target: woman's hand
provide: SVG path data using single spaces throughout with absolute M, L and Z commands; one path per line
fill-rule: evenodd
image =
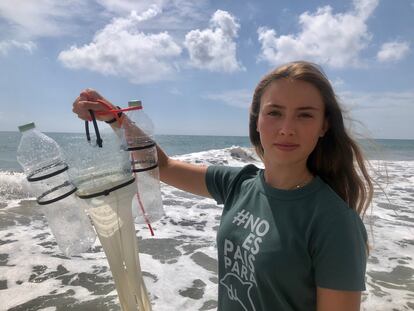
M 95 112 L 100 111 L 107 111 L 109 106 L 112 109 L 117 109 L 117 108 L 97 92 L 92 89 L 84 89 L 80 94 L 75 100 L 73 104 L 73 108 L 72 111 L 77 114 L 80 119 L 91 121 L 91 116 L 89 110 L 91 110 Z M 95 114 L 96 119 L 102 121 L 106 121 L 110 120 L 114 118 L 113 114 L 110 113 L 106 114 Z M 107 106 L 97 101 L 99 100 L 106 102 Z

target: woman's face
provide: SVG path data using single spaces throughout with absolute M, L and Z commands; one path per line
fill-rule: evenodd
M 314 149 L 320 137 L 326 132 L 328 125 L 325 119 L 325 107 L 319 90 L 311 84 L 307 82 L 296 80 L 280 79 L 271 83 L 265 90 L 261 98 L 259 115 L 257 123 L 257 128 L 264 151 L 264 157 L 265 163 L 286 164 L 290 165 L 293 164 L 306 163 L 307 158 Z

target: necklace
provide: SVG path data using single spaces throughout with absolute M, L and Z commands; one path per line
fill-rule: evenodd
M 302 182 L 296 185 L 289 189 L 291 190 L 298 189 L 303 187 L 309 183 L 313 178 L 313 176 L 311 176 L 307 178 Z

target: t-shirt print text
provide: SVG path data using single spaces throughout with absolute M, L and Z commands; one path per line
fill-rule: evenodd
M 238 301 L 245 311 L 256 311 L 256 310 L 251 298 L 251 289 L 257 285 L 255 277 L 254 265 L 255 257 L 260 251 L 260 247 L 264 237 L 269 231 L 270 226 L 268 221 L 260 218 L 243 209 L 234 216 L 232 223 L 239 228 L 241 236 L 245 230 L 248 233 L 241 246 L 228 239 L 224 239 L 224 263 L 226 274 L 220 280 L 220 284 L 226 287 L 228 296 L 232 301 Z

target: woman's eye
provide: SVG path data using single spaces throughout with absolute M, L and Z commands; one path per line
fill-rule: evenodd
M 268 112 L 268 115 L 273 116 L 279 116 L 282 114 L 280 112 L 276 111 L 272 111 Z
M 299 117 L 306 118 L 310 118 L 314 117 L 310 114 L 306 113 L 301 113 L 303 114 L 299 114 Z

